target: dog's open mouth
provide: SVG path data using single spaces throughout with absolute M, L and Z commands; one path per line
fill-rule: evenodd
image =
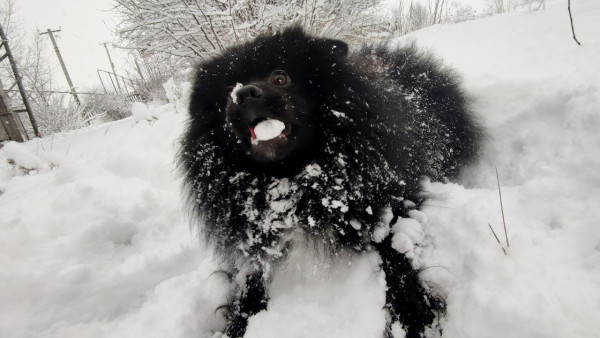
M 288 143 L 288 139 L 292 131 L 292 127 L 290 123 L 285 123 L 276 119 L 261 119 L 253 122 L 249 127 L 250 135 L 251 151 L 258 155 L 262 155 L 263 157 L 273 159 L 277 157 L 279 148 L 280 148 Z
M 262 119 L 256 121 L 249 126 L 251 144 L 254 146 L 277 141 L 285 141 L 291 132 L 291 124 L 282 122 L 282 121 L 275 119 Z

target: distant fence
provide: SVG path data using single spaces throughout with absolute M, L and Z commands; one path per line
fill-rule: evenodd
M 3 89 L 0 86 L 0 141 L 13 140 L 13 141 L 22 142 L 28 140 L 28 136 L 22 123 L 20 118 L 16 112 L 11 109 L 8 97 Z

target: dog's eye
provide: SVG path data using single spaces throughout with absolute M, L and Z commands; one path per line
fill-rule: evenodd
M 271 78 L 271 83 L 276 86 L 285 86 L 289 81 L 289 77 L 285 72 L 280 70 L 277 70 L 272 73 Z

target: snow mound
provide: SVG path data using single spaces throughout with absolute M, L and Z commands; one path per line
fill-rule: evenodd
M 387 317 L 384 310 L 386 281 L 379 265 L 381 260 L 377 254 L 373 253 L 362 256 L 341 257 L 335 269 L 319 266 L 312 262 L 312 268 L 319 271 L 304 270 L 308 266 L 294 261 L 289 270 L 275 277 L 272 283 L 268 311 L 263 311 L 250 318 L 245 338 L 277 338 L 281 337 L 298 338 L 330 338 L 334 337 L 355 338 L 380 338 Z M 316 254 L 313 249 L 300 256 L 305 257 Z M 304 267 L 296 270 L 297 265 Z
M 12 164 L 16 166 L 24 169 L 33 170 L 39 169 L 42 165 L 41 159 L 26 147 L 22 144 L 15 142 L 7 142 L 3 147 L 1 151 L 6 159 Z
M 134 102 L 131 109 L 133 118 L 134 118 L 135 122 L 146 121 L 152 121 L 153 119 L 151 112 L 147 105 L 141 102 Z

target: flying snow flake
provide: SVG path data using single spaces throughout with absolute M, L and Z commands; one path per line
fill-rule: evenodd
M 356 230 L 360 230 L 362 228 L 362 224 L 358 221 L 354 219 L 353 219 L 351 220 L 350 221 L 350 225 Z
M 335 116 L 339 118 L 349 119 L 346 115 L 345 113 L 334 110 L 331 110 L 331 111 L 334 115 Z

